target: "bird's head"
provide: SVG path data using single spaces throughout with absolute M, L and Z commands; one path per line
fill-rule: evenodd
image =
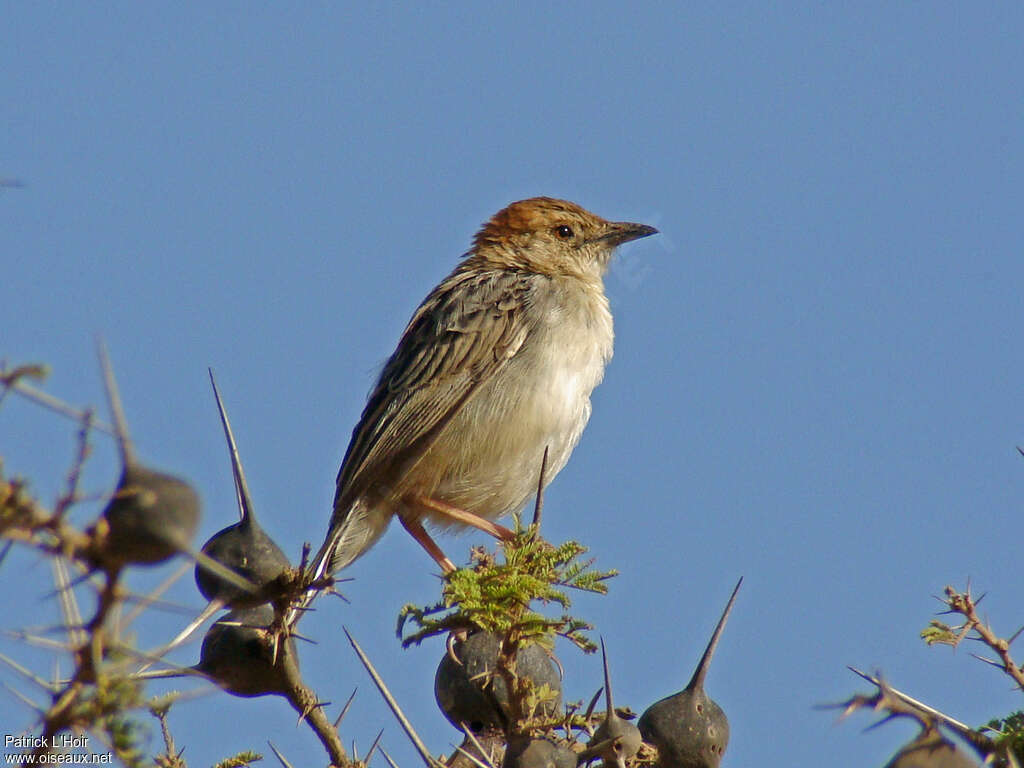
M 494 215 L 476 234 L 469 256 L 470 261 L 498 267 L 521 269 L 542 274 L 599 278 L 604 274 L 615 247 L 623 243 L 657 233 L 654 227 L 637 223 L 608 221 L 571 202 L 547 197 L 536 197 L 512 203 Z

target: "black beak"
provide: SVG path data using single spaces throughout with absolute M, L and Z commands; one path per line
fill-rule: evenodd
M 610 243 L 614 247 L 630 241 L 656 234 L 658 230 L 652 226 L 628 222 L 615 222 L 609 224 L 608 231 L 593 240 Z

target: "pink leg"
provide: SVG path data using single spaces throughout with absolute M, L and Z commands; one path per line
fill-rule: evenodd
M 456 567 L 433 540 L 418 520 L 411 520 L 402 515 L 398 515 L 403 526 L 437 563 L 445 574 L 456 571 Z
M 514 538 L 514 532 L 506 527 L 459 508 L 431 498 L 423 497 L 417 497 L 413 500 L 418 504 L 452 519 L 485 532 L 500 540 L 508 541 Z

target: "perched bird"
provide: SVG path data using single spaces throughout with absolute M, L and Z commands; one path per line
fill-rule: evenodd
M 612 319 L 602 280 L 616 245 L 657 233 L 650 225 L 609 222 L 568 201 L 540 197 L 515 202 L 493 216 L 478 232 L 466 257 L 427 297 L 414 314 L 380 376 L 353 434 L 340 470 L 329 533 L 314 563 L 316 576 L 328 575 L 350 564 L 377 541 L 394 515 L 446 573 L 455 568 L 423 527 L 426 520 L 441 528 L 455 525 L 472 526 L 504 539 L 512 532 L 492 521 L 520 509 L 536 490 L 536 472 L 546 448 L 549 452 L 547 483 L 565 466 L 591 414 L 590 393 L 601 380 L 613 346 Z

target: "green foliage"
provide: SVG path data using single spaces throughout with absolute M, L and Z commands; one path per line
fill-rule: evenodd
M 587 549 L 573 540 L 555 547 L 541 538 L 535 526 L 523 528 L 516 517 L 514 540 L 500 543 L 496 552 L 492 553 L 480 546 L 471 550 L 470 565 L 445 576 L 441 602 L 427 607 L 405 605 L 399 615 L 397 633 L 404 647 L 420 643 L 423 639 L 444 633 L 477 629 L 502 634 L 513 647 L 534 643 L 551 650 L 556 635 L 561 635 L 588 653 L 597 649 L 584 633 L 591 628 L 589 624 L 566 613 L 571 606 L 567 588 L 602 594 L 607 594 L 606 580 L 616 575 L 616 571 L 598 571 L 590 569 L 594 560 L 580 560 Z M 530 607 L 535 603 L 558 606 L 563 612 L 559 617 L 548 617 Z M 406 623 L 410 619 L 419 628 L 404 636 Z
M 495 668 L 479 684 L 485 689 L 495 677 L 503 680 L 508 692 L 506 737 L 549 732 L 565 723 L 565 717 L 545 715 L 561 694 L 545 684 L 536 687 L 532 679 L 517 672 L 518 651 L 534 643 L 550 653 L 559 634 L 584 651 L 593 652 L 597 648 L 585 633 L 593 628 L 583 620 L 568 613 L 572 605 L 567 591 L 571 589 L 606 595 L 606 581 L 617 572 L 593 570 L 593 560 L 581 558 L 588 550 L 574 540 L 555 546 L 540 538 L 536 524 L 524 529 L 517 516 L 513 539 L 500 542 L 495 552 L 479 546 L 471 550 L 469 565 L 445 576 L 440 603 L 425 607 L 406 605 L 399 615 L 397 633 L 406 647 L 438 634 L 482 631 L 499 636 L 500 642 Z M 551 616 L 541 611 L 553 605 L 559 615 Z M 416 629 L 404 635 L 409 619 Z
M 955 646 L 958 642 L 958 636 L 949 625 L 937 620 L 932 620 L 926 628 L 921 631 L 920 636 L 928 646 L 943 644 Z
M 149 699 L 146 705 L 150 713 L 159 720 L 165 718 L 171 707 L 180 697 L 180 693 L 176 691 L 172 691 L 159 696 L 155 696 Z
M 102 676 L 95 685 L 88 687 L 82 695 L 75 699 L 67 716 L 68 722 L 82 728 L 92 730 L 103 735 L 115 756 L 125 765 L 134 768 L 147 765 L 141 744 L 147 730 L 128 714 L 142 705 L 143 684 L 140 680 L 119 676 Z
M 263 759 L 262 755 L 253 751 L 244 751 L 217 763 L 213 768 L 240 768 L 250 765 Z
M 544 705 L 557 701 L 559 694 L 557 691 L 552 690 L 548 684 L 544 682 L 539 688 L 531 686 L 527 687 L 524 694 L 522 708 L 526 719 L 533 719 Z
M 985 730 L 991 731 L 990 736 L 997 748 L 996 754 L 1003 754 L 1012 753 L 1017 760 L 1019 764 L 1024 764 L 1024 712 L 1017 711 L 1002 719 L 996 719 L 986 723 Z

